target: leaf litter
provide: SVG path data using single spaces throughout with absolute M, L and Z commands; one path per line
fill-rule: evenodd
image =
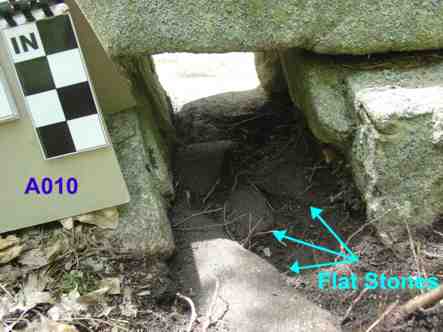
M 39 331 L 56 332 L 78 332 L 78 326 L 107 326 L 118 331 L 126 330 L 127 322 L 120 320 L 116 321 L 107 317 L 117 308 L 112 303 L 112 296 L 121 295 L 121 275 L 103 277 L 103 271 L 95 271 L 88 269 L 88 265 L 81 262 L 95 257 L 99 260 L 110 246 L 99 231 L 105 229 L 115 229 L 118 225 L 118 213 L 116 209 L 107 209 L 95 213 L 67 219 L 61 221 L 61 226 L 43 226 L 17 232 L 17 234 L 0 237 L 0 332 L 20 331 L 27 332 Z M 125 314 L 133 317 L 137 312 L 135 305 L 125 297 L 122 308 Z M 102 270 L 106 264 L 102 263 L 97 270 Z

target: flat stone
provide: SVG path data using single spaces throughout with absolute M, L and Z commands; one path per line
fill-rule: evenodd
M 273 168 L 269 171 L 258 177 L 254 182 L 260 189 L 269 194 L 295 198 L 299 197 L 309 186 L 309 175 L 306 170 L 300 167 L 295 167 L 299 161 L 295 158 L 291 158 L 286 154 L 287 159 Z
M 329 1 L 318 0 L 296 1 L 277 0 L 273 1 L 219 1 L 197 0 L 188 1 L 112 0 L 75 0 L 91 24 L 107 52 L 113 57 L 138 54 L 172 52 L 205 52 L 258 51 L 296 47 L 322 53 L 335 54 L 367 54 L 381 52 L 408 51 L 443 48 L 443 3 L 439 0 L 411 1 L 399 0 L 384 1 L 365 0 L 357 1 L 351 0 Z
M 175 247 L 171 228 L 167 213 L 167 203 L 153 182 L 152 177 L 148 170 L 147 163 L 149 159 L 146 152 L 137 108 L 106 116 L 108 127 L 116 152 L 131 198 L 130 203 L 119 208 L 120 216 L 120 221 L 117 229 L 112 232 L 116 245 L 119 250 L 142 256 L 168 258 L 173 252 Z
M 227 227 L 241 240 L 245 240 L 249 236 L 256 233 L 270 230 L 274 225 L 274 217 L 264 196 L 252 187 L 245 186 L 241 186 L 231 194 L 228 200 L 227 206 L 230 212 L 229 217 L 230 220 L 235 221 Z
M 220 179 L 222 175 L 222 169 L 225 153 L 235 145 L 232 141 L 213 141 L 215 142 L 198 143 L 189 145 L 180 149 L 177 153 L 176 161 L 178 178 L 178 182 L 184 190 L 188 190 L 192 193 L 204 198 L 217 183 Z
M 293 288 L 289 287 L 274 267 L 253 253 L 245 249 L 236 242 L 226 239 L 222 228 L 216 230 L 212 227 L 209 235 L 205 236 L 200 232 L 185 232 L 178 253 L 173 262 L 173 270 L 179 280 L 185 294 L 191 294 L 196 305 L 198 314 L 205 317 L 212 308 L 211 316 L 216 319 L 221 318 L 225 327 L 230 331 L 255 332 L 266 332 L 271 331 L 288 332 L 292 331 L 309 332 L 325 331 L 332 332 L 340 330 L 336 321 L 331 314 L 306 299 Z M 202 224 L 211 225 L 211 220 L 201 220 Z
M 184 105 L 180 112 L 176 114 L 175 119 L 178 135 L 187 141 L 184 143 L 192 143 L 203 142 L 216 139 L 220 140 L 227 139 L 230 135 L 223 123 L 230 119 L 248 115 L 252 116 L 257 109 L 264 105 L 267 99 L 265 92 L 260 87 L 252 90 L 229 92 L 215 95 L 193 101 Z

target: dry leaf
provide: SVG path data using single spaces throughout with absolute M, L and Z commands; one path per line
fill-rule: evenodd
M 0 298 L 0 321 L 2 321 L 4 317 L 8 315 L 14 311 L 15 303 L 13 298 L 12 300 L 9 296 L 5 296 Z
M 328 164 L 337 159 L 337 154 L 335 150 L 329 147 L 324 147 L 322 150 L 322 152 L 325 162 Z
M 102 305 L 103 308 L 101 313 L 96 316 L 98 317 L 108 317 L 110 314 L 115 308 L 115 306 L 110 306 L 105 303 L 105 304 Z
M 138 312 L 137 306 L 132 303 L 132 290 L 129 288 L 125 288 L 123 292 L 123 302 L 120 306 L 121 313 L 123 316 L 130 317 L 136 317 Z
M 15 236 L 11 236 L 13 235 L 9 236 L 4 239 L 3 240 L 0 236 L 0 251 L 17 245 L 20 244 L 20 239 L 19 239 Z
M 6 264 L 10 262 L 19 256 L 22 252 L 24 248 L 24 246 L 15 245 L 11 247 L 10 247 L 7 249 L 0 251 L 0 265 L 2 265 Z
M 23 273 L 22 270 L 14 266 L 10 265 L 0 266 L 0 282 L 3 283 L 7 284 L 16 282 L 18 278 L 22 276 Z
M 55 242 L 46 248 L 46 257 L 49 262 L 52 262 L 64 254 L 66 246 L 65 245 L 64 241 L 58 238 Z
M 70 218 L 67 218 L 60 220 L 60 222 L 62 225 L 64 229 L 68 230 L 72 230 L 74 226 L 74 220 L 71 216 Z
M 86 306 L 78 302 L 80 295 L 77 290 L 73 290 L 68 294 L 63 294 L 60 300 L 60 303 L 55 304 L 47 313 L 49 317 L 53 320 L 58 321 L 62 320 L 69 321 L 73 319 L 73 317 L 78 316 L 82 312 L 87 310 L 87 306 Z
M 46 256 L 46 255 L 41 249 L 37 248 L 26 252 L 20 256 L 19 261 L 20 264 L 24 265 L 33 269 L 37 269 L 47 265 L 49 264 L 49 262 Z
M 98 304 L 103 301 L 104 296 L 109 292 L 109 288 L 107 286 L 106 288 L 102 288 L 84 295 L 79 297 L 77 302 L 83 305 L 94 305 Z
M 108 294 L 113 295 L 117 295 L 121 294 L 120 284 L 121 286 L 120 278 L 105 278 L 99 282 L 99 288 L 107 288 L 109 289 Z
M 23 287 L 17 295 L 17 309 L 24 311 L 30 310 L 34 307 L 39 304 L 51 304 L 55 303 L 55 299 L 53 298 L 51 293 L 44 291 L 48 282 L 48 276 L 43 272 L 39 273 L 31 273 L 29 274 L 26 282 Z
M 95 225 L 101 228 L 106 229 L 117 229 L 119 222 L 119 214 L 117 208 L 109 208 L 100 211 L 89 214 L 79 216 L 74 219 L 78 221 L 84 223 Z
M 48 319 L 42 316 L 40 321 L 35 321 L 30 324 L 23 332 L 43 332 L 41 331 L 48 332 L 78 332 L 77 328 L 71 325 L 59 323 Z

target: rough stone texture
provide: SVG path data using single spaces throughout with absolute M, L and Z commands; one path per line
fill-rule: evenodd
M 113 236 L 116 241 L 116 245 L 120 250 L 143 256 L 167 258 L 174 252 L 174 242 L 171 228 L 166 209 L 167 205 L 163 197 L 155 187 L 147 167 L 146 162 L 149 158 L 145 149 L 142 130 L 139 119 L 143 110 L 132 109 L 127 111 L 106 116 L 108 127 L 124 177 L 127 183 L 131 199 L 130 203 L 120 207 L 120 221 L 118 229 L 113 232 Z
M 138 0 L 76 0 L 96 32 L 104 47 L 112 57 L 145 53 L 157 53 L 179 51 L 199 52 L 258 51 L 282 48 L 298 47 L 322 53 L 335 54 L 341 53 L 354 54 L 362 54 L 393 51 L 406 51 L 441 48 L 443 44 L 443 2 L 439 0 L 363 0 L 359 1 L 351 0 L 329 1 L 320 0 L 292 1 L 284 0 L 266 1 L 262 0 L 220 1 L 196 0 L 189 1 L 173 0 L 166 1 Z
M 225 157 L 225 153 L 233 147 L 234 143 L 231 141 L 216 141 L 212 142 L 200 143 L 188 145 L 177 151 L 176 162 L 180 169 L 177 172 L 177 179 L 180 186 L 185 190 L 189 190 L 193 194 L 199 195 L 203 199 L 217 183 L 221 176 L 223 163 Z
M 226 239 L 222 227 L 216 228 L 212 227 L 203 239 L 201 232 L 184 232 L 180 244 L 177 257 L 173 260 L 173 269 L 180 283 L 192 289 L 193 299 L 197 308 L 197 312 L 203 316 L 210 310 L 218 284 L 217 294 L 213 307 L 212 317 L 223 317 L 223 323 L 229 331 L 254 332 L 266 332 L 271 331 L 288 332 L 292 331 L 307 332 L 327 331 L 332 332 L 340 330 L 333 317 L 327 312 L 307 300 L 294 289 L 288 286 L 279 273 L 274 267 L 262 259 L 233 241 Z M 199 225 L 210 225 L 213 221 L 201 215 Z M 192 226 L 196 226 L 196 220 L 193 220 Z
M 274 218 L 272 212 L 267 204 L 266 200 L 261 193 L 252 188 L 253 187 L 242 186 L 232 193 L 228 199 L 227 206 L 231 212 L 229 219 L 237 221 L 229 226 L 232 232 L 242 240 L 255 233 L 270 230 L 274 225 Z
M 134 95 L 139 113 L 139 117 L 140 127 L 143 139 L 146 159 L 146 167 L 149 173 L 152 185 L 162 194 L 167 197 L 172 197 L 174 194 L 172 179 L 171 158 L 173 145 L 176 141 L 175 130 L 172 124 L 172 107 L 168 98 L 159 81 L 156 73 L 154 64 L 150 56 L 143 56 L 139 57 L 124 57 L 120 58 L 118 63 L 122 70 L 122 72 L 128 79 L 131 85 L 132 94 Z
M 400 237 L 399 226 L 404 230 L 403 220 L 415 225 L 431 224 L 443 210 L 443 156 L 441 147 L 443 103 L 443 62 L 440 53 L 428 53 L 372 57 L 370 61 L 366 58 L 321 56 L 294 50 L 282 52 L 282 59 L 291 95 L 303 111 L 314 134 L 321 141 L 337 145 L 349 156 L 357 184 L 366 201 L 369 219 L 377 218 L 380 232 L 386 242 L 391 244 Z
M 289 92 L 293 101 L 304 113 L 311 130 L 317 138 L 326 143 L 338 145 L 342 145 L 351 133 L 354 124 L 353 119 L 353 114 L 348 108 L 343 84 L 343 68 L 338 66 L 334 61 L 334 57 L 326 56 L 314 55 L 310 53 L 295 49 L 281 52 L 283 67 L 289 87 Z
M 177 130 L 179 136 L 185 139 L 184 143 L 191 143 L 207 141 L 215 138 L 220 139 L 225 139 L 229 134 L 222 125 L 229 118 L 234 118 L 239 116 L 250 115 L 254 112 L 266 102 L 266 96 L 262 88 L 257 89 L 224 93 L 193 101 L 183 106 L 182 110 L 175 115 L 175 122 Z
M 440 87 L 418 88 L 404 88 L 396 87 L 372 88 L 358 91 L 355 98 L 356 108 L 361 120 L 361 124 L 355 136 L 351 154 L 353 169 L 357 183 L 365 198 L 370 216 L 384 221 L 380 227 L 384 242 L 393 244 L 397 240 L 398 234 L 394 227 L 404 221 L 412 225 L 431 224 L 443 211 L 443 151 L 434 138 L 441 137 L 441 122 L 443 111 L 443 83 Z
M 255 64 L 257 75 L 260 81 L 262 87 L 269 99 L 276 98 L 288 97 L 288 92 L 287 83 L 284 75 L 283 70 L 280 59 L 279 53 L 276 51 L 267 51 L 263 52 L 255 52 Z

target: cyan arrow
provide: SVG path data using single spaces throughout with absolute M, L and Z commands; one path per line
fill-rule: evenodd
M 358 261 L 358 258 L 350 249 L 347 245 L 326 222 L 321 215 L 321 214 L 323 210 L 315 207 L 310 207 L 310 211 L 312 219 L 314 220 L 318 219 L 323 225 L 335 238 L 354 260 L 357 259 Z
M 334 251 L 327 248 L 310 243 L 304 241 L 296 238 L 291 237 L 286 235 L 287 231 L 288 230 L 283 230 L 279 231 L 273 231 L 274 236 L 279 242 L 283 242 L 285 239 L 311 248 L 329 253 L 338 256 L 348 259 L 355 257 L 354 256 L 351 252 L 351 257 L 348 256 L 340 252 Z
M 324 267 L 334 266 L 338 265 L 347 264 L 353 264 L 355 261 L 352 259 L 348 260 L 340 261 L 338 262 L 322 263 L 310 265 L 300 266 L 298 262 L 299 261 L 294 262 L 290 268 L 291 271 L 295 273 L 300 273 L 301 270 L 314 269 Z

